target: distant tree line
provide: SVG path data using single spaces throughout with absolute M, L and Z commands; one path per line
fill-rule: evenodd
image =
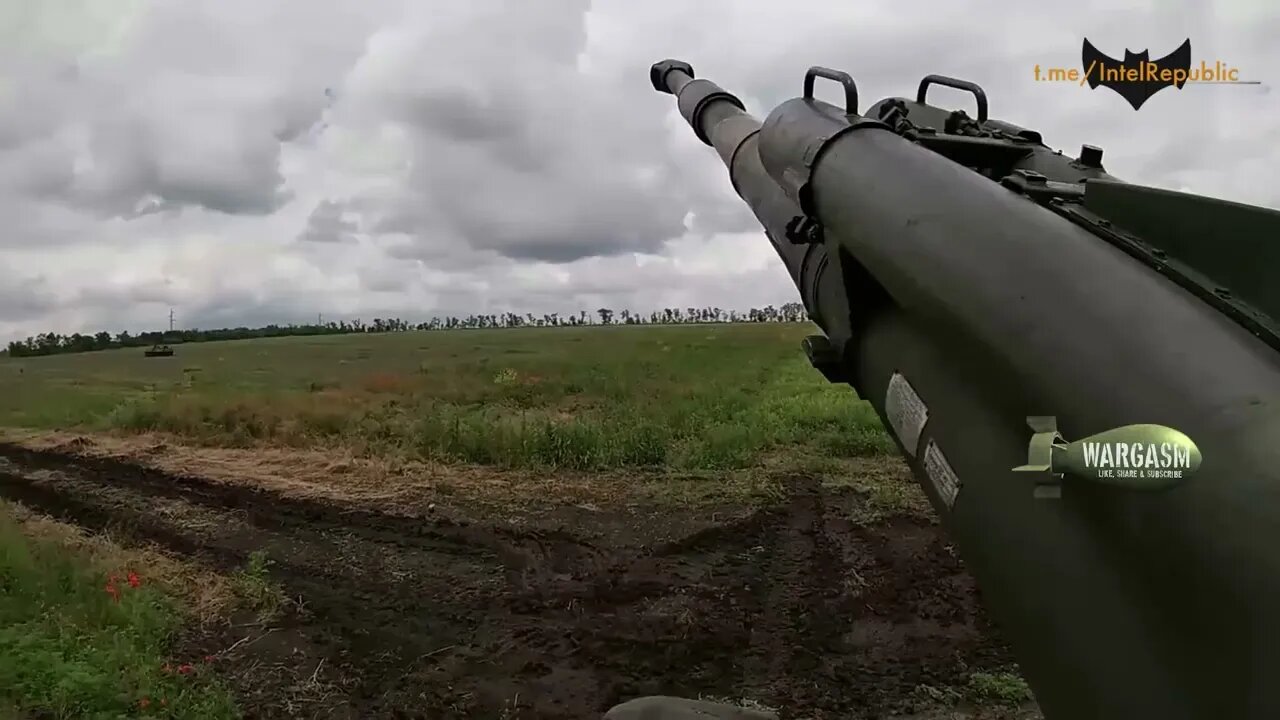
M 89 335 L 77 333 L 66 335 L 50 332 L 9 343 L 5 352 L 13 358 L 96 351 L 116 348 L 271 337 L 466 329 L 481 329 L 602 325 L 654 325 L 711 323 L 801 322 L 808 318 L 801 303 L 788 303 L 776 308 L 772 305 L 741 312 L 716 308 L 668 308 L 646 314 L 600 307 L 593 315 L 584 310 L 575 315 L 547 314 L 540 315 L 507 313 L 499 314 L 435 317 L 426 322 L 410 323 L 400 319 L 375 318 L 369 325 L 359 320 L 297 325 L 269 325 L 259 328 L 240 327 L 211 330 L 192 329 L 146 332 L 134 335 L 124 331 L 114 335 L 104 331 Z

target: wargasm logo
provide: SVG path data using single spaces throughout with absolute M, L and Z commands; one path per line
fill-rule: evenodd
M 1100 476 L 1110 476 L 1112 472 L 1134 474 L 1140 472 L 1149 473 L 1156 477 L 1182 478 L 1182 472 L 1191 470 L 1191 455 L 1193 447 L 1183 443 L 1169 442 L 1110 442 L 1082 441 L 1083 465 L 1087 468 L 1096 470 Z
M 1185 434 L 1171 427 L 1153 424 L 1136 424 L 1114 428 L 1074 442 L 1067 442 L 1056 429 L 1056 418 L 1050 416 L 1037 416 L 1026 419 L 1034 433 L 1028 445 L 1028 463 L 1013 469 L 1020 472 L 1038 472 L 1058 479 L 1066 475 L 1099 483 L 1141 489 L 1157 489 L 1177 484 L 1191 475 L 1200 467 L 1202 456 L 1196 444 Z

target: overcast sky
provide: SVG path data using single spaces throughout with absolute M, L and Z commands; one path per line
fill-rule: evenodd
M 724 168 L 679 119 L 671 97 L 653 92 L 646 72 L 653 61 L 676 56 L 743 98 L 757 116 L 798 93 L 805 68 L 817 64 L 845 69 L 857 78 L 864 107 L 885 96 L 911 95 L 923 74 L 942 73 L 978 81 L 988 91 L 991 114 L 1041 131 L 1047 143 L 1074 154 L 1084 141 L 1104 147 L 1107 170 L 1126 179 L 1280 208 L 1280 94 L 1269 90 L 1280 71 L 1280 7 L 1264 0 L 1034 3 L 850 0 L 456 0 L 0 0 L 0 342 L 42 332 L 163 329 L 172 306 L 182 327 L 213 327 L 396 315 L 415 322 L 431 315 L 703 306 L 743 308 L 797 299 L 787 275 L 729 185 Z M 1032 66 L 1078 66 L 1082 37 L 1115 56 L 1149 47 L 1157 58 L 1190 37 L 1194 60 L 1228 61 L 1261 87 L 1199 86 L 1160 92 L 1137 112 L 1111 91 L 1032 81 Z M 968 107 L 965 97 L 941 91 L 935 100 Z

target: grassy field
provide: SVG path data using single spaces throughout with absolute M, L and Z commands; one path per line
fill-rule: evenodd
M 868 716 L 1021 718 L 1029 694 L 1001 644 L 986 634 L 974 588 L 871 407 L 810 368 L 798 344 L 812 326 L 771 323 L 441 331 L 264 339 L 181 345 L 173 358 L 147 358 L 137 349 L 0 360 L 0 717 L 234 717 L 249 706 L 270 717 L 400 717 L 409 709 L 434 717 L 596 718 L 622 693 L 740 698 L 800 711 L 820 707 L 862 709 Z M 796 648 L 820 648 L 838 681 L 816 691 Z M 582 647 L 590 647 L 594 671 L 581 672 Z
M 591 470 L 632 467 L 709 470 L 750 467 L 785 451 L 785 463 L 801 465 L 831 458 L 883 454 L 893 449 L 870 405 L 856 400 L 847 387 L 828 385 L 807 363 L 798 345 L 810 325 L 769 323 L 701 326 L 556 328 L 418 332 L 237 341 L 181 346 L 173 358 L 147 358 L 137 349 L 0 361 L 0 425 L 41 428 L 170 432 L 212 445 L 340 446 L 368 453 L 507 466 Z

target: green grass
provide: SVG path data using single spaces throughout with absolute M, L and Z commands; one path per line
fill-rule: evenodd
M 0 425 L 40 428 L 173 432 L 209 444 L 248 445 L 259 442 L 299 446 L 344 446 L 371 453 L 520 467 L 592 469 L 654 467 L 684 470 L 719 470 L 751 467 L 782 450 L 801 465 L 823 459 L 893 453 L 892 444 L 870 406 L 856 398 L 847 386 L 828 385 L 808 364 L 798 344 L 811 325 L 770 323 L 649 327 L 534 328 L 281 338 L 186 345 L 172 358 L 145 358 L 138 349 L 0 361 Z
M 128 584 L 125 568 L 105 568 L 51 541 L 26 536 L 8 508 L 0 504 L 0 716 L 7 710 L 19 716 L 89 719 L 143 716 L 211 719 L 237 717 L 231 698 L 212 681 L 201 667 L 182 673 L 165 671 L 166 643 L 183 618 L 171 599 L 143 580 L 136 589 Z M 114 573 L 118 601 L 105 588 Z
M 1033 695 L 1026 681 L 1016 672 L 1002 671 L 1000 672 L 975 672 L 970 675 L 967 689 L 970 696 L 978 701 L 1015 706 L 1032 701 Z
M 261 622 L 270 622 L 278 618 L 287 600 L 281 587 L 270 579 L 268 569 L 274 563 L 262 549 L 250 553 L 246 567 L 239 571 L 233 578 L 237 595 L 248 607 L 256 612 Z
M 993 672 L 973 672 L 969 674 L 966 683 L 958 687 L 923 685 L 916 686 L 916 699 L 930 706 L 953 708 L 963 705 L 991 708 L 1024 708 L 1034 702 L 1034 695 L 1015 667 Z

